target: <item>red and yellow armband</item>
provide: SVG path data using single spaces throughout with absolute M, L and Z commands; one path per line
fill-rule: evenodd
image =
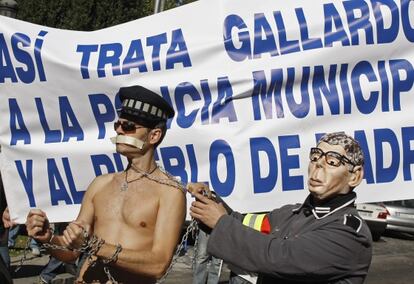
M 270 226 L 269 218 L 268 218 L 267 214 L 248 214 L 244 217 L 243 221 L 243 225 L 247 226 L 261 232 L 265 234 L 269 234 L 271 229 Z

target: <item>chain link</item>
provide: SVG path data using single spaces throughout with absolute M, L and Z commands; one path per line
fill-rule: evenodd
M 140 174 L 144 177 L 148 179 L 157 183 L 169 186 L 178 189 L 184 193 L 186 193 L 186 186 L 175 177 L 173 176 L 167 171 L 162 167 L 159 165 L 156 166 L 168 177 L 164 179 L 154 177 L 150 174 L 143 171 L 137 168 L 133 165 L 131 163 L 131 168 L 136 172 Z
M 105 282 L 107 283 L 109 282 L 111 284 L 118 284 L 118 283 L 113 277 L 110 272 L 109 267 L 105 266 L 104 267 L 104 271 L 108 279 L 108 282 Z
M 179 254 L 180 254 L 186 243 L 190 234 L 193 234 L 193 232 L 198 230 L 198 225 L 197 221 L 193 219 L 190 223 L 186 230 L 185 234 L 184 234 L 182 239 L 176 250 L 170 265 L 165 273 L 157 282 L 157 284 L 159 284 L 163 283 L 172 269 L 175 264 L 177 263 Z M 195 261 L 194 260 L 195 256 L 193 259 L 193 263 Z
M 196 264 L 196 259 L 198 254 L 198 250 L 199 232 L 200 229 L 197 222 L 197 227 L 193 232 L 192 238 L 194 239 L 193 255 L 192 262 L 192 269 L 194 269 Z
M 42 247 L 46 249 L 57 250 L 71 251 L 76 252 L 83 253 L 87 251 L 90 247 L 91 243 L 90 244 L 89 236 L 88 232 L 84 229 L 82 227 L 83 233 L 84 242 L 82 245 L 79 249 L 71 248 L 62 245 L 58 245 L 50 243 L 44 243 L 43 242 Z M 54 238 L 52 237 L 50 241 Z M 29 238 L 29 242 L 30 240 L 32 238 Z M 92 237 L 91 241 L 93 239 Z
M 15 271 L 16 272 L 18 272 L 21 268 L 26 260 L 27 260 L 27 252 L 30 248 L 31 237 L 30 239 L 30 236 L 27 240 L 26 244 L 24 248 L 23 256 L 20 260 L 19 264 L 16 266 Z

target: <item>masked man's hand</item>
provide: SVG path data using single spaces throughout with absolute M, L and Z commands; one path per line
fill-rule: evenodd
M 206 196 L 196 191 L 193 191 L 192 194 L 196 199 L 192 204 L 190 210 L 190 214 L 192 217 L 208 226 L 208 227 L 213 229 L 216 225 L 218 221 L 222 216 L 227 214 L 226 210 L 222 204 L 210 199 Z

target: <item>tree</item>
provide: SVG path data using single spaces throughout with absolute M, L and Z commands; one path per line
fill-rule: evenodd
M 130 21 L 153 14 L 154 6 L 154 0 L 16 0 L 18 7 L 17 18 L 26 21 L 55 28 L 86 31 L 90 31 L 104 28 Z M 165 9 L 175 8 L 178 2 L 185 4 L 195 0 L 188 0 L 180 1 L 174 0 L 166 0 Z

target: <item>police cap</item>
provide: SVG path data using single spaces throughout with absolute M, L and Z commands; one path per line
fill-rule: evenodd
M 170 106 L 168 102 L 159 95 L 144 87 L 136 85 L 135 86 L 121 87 L 119 91 L 119 95 L 122 105 L 119 111 L 119 117 L 129 120 L 148 128 L 154 128 L 158 123 L 163 122 L 174 116 L 174 109 Z

